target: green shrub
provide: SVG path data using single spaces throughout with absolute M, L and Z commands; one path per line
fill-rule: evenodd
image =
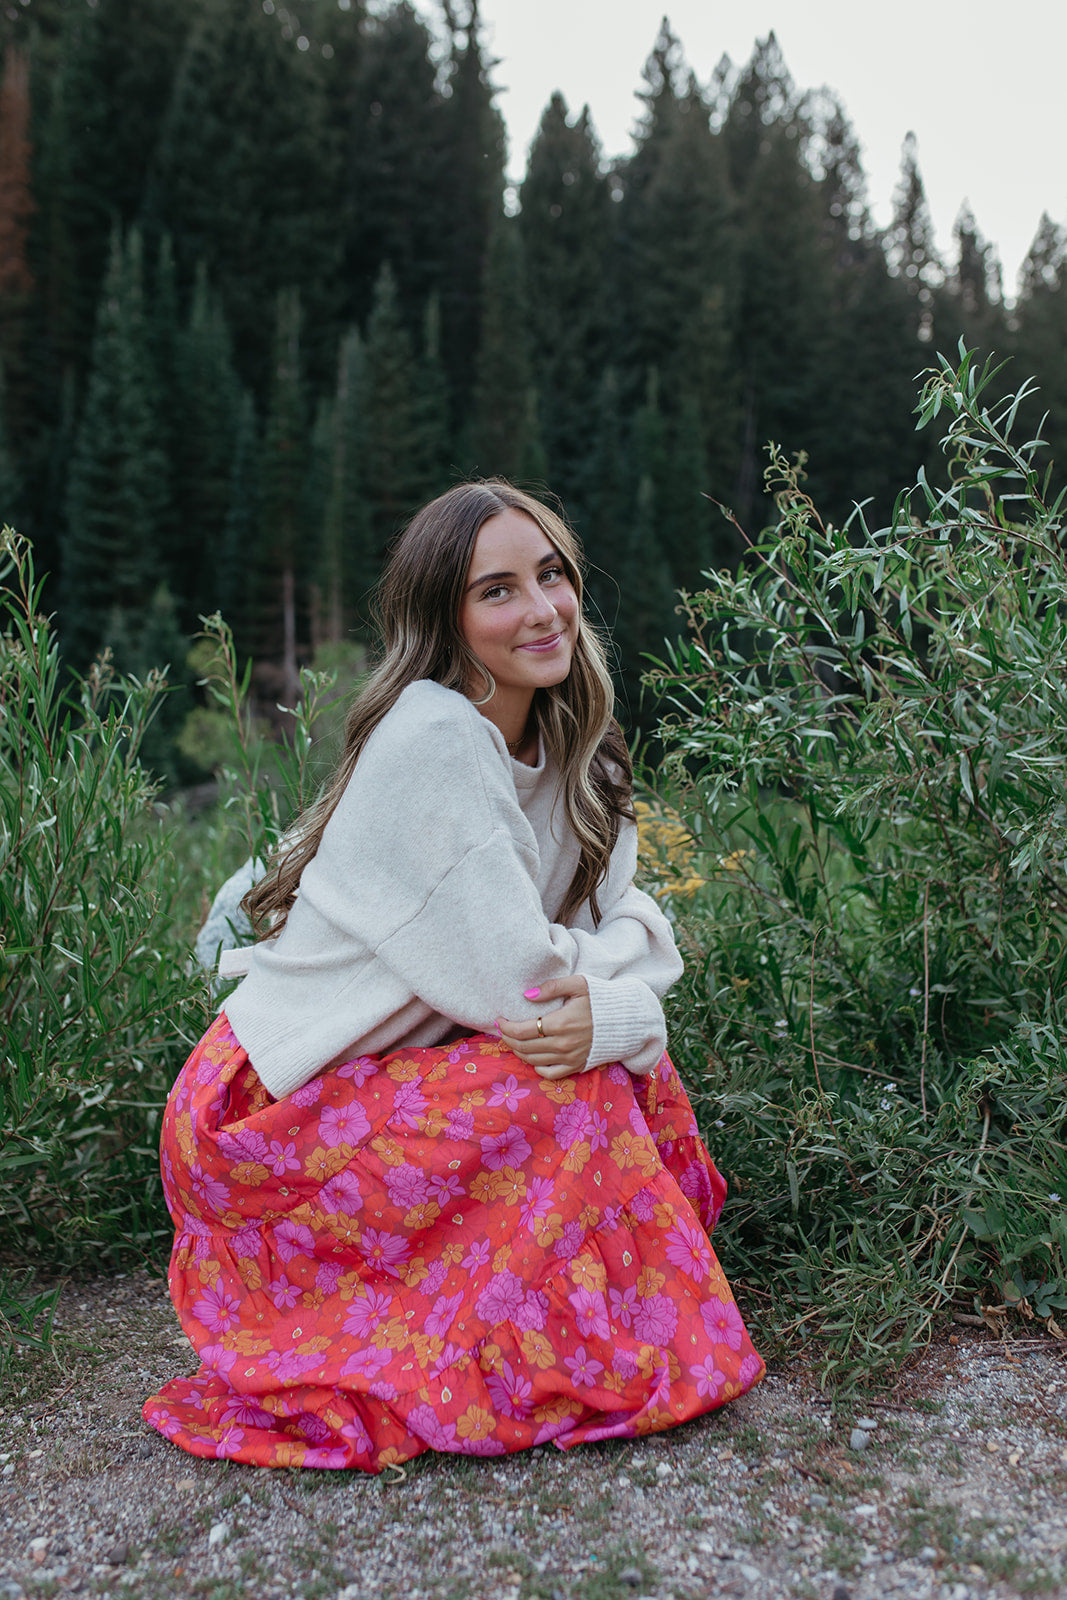
M 924 478 L 898 499 L 890 527 L 871 531 L 860 508 L 845 528 L 825 526 L 801 487 L 801 470 L 772 445 L 767 476 L 779 516 L 736 573 L 707 574 L 708 589 L 685 600 L 689 634 L 649 676 L 667 706 L 661 730 L 668 760 L 655 781 L 685 821 L 693 843 L 686 897 L 676 903 L 688 974 L 671 1001 L 673 1046 L 706 1114 L 713 1145 L 733 1181 L 730 1237 L 769 1329 L 829 1334 L 831 1367 L 892 1363 L 950 1307 L 997 1322 L 1008 1305 L 1049 1322 L 1067 1305 L 1067 1054 L 1067 584 L 1061 502 L 1047 503 L 1032 441 L 1012 442 L 1018 399 L 989 402 L 993 373 L 962 350 L 957 372 L 945 361 L 923 388 L 919 424 L 943 416 L 949 487 L 935 491 Z
M 176 887 L 166 818 L 153 807 L 154 786 L 138 762 L 139 749 L 166 687 L 157 673 L 142 681 L 114 677 L 105 658 L 82 683 L 65 677 L 54 631 L 38 610 L 40 594 L 26 544 L 5 529 L 6 587 L 0 595 L 6 625 L 0 637 L 0 915 L 3 931 L 0 996 L 4 1043 L 0 1098 L 0 1253 L 25 1263 L 59 1269 L 159 1253 L 169 1230 L 158 1178 L 158 1123 L 170 1082 L 211 1014 L 209 985 L 189 970 L 187 948 L 178 934 L 174 913 Z

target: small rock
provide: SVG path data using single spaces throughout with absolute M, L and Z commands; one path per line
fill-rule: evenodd
M 8 1478 L 14 1475 L 15 1471 L 15 1464 L 9 1460 L 2 1470 L 2 1474 L 4 1478 Z
M 924 1564 L 932 1564 L 937 1560 L 938 1554 L 937 1549 L 928 1545 L 921 1548 L 917 1557 L 918 1561 Z
M 184 1478 L 177 1481 L 175 1485 L 176 1491 L 180 1493 L 189 1493 L 194 1491 L 196 1486 L 194 1478 Z
M 42 1565 L 48 1552 L 49 1540 L 46 1536 L 39 1536 L 29 1541 L 28 1551 L 35 1564 Z
M 829 1503 L 828 1497 L 820 1493 L 814 1492 L 809 1495 L 809 1503 L 812 1508 L 825 1508 Z
M 867 1431 L 873 1431 L 878 1427 L 878 1423 L 877 1419 L 865 1417 L 857 1419 L 856 1427 Z
M 225 1544 L 229 1539 L 231 1532 L 231 1524 L 224 1521 L 216 1522 L 211 1528 L 208 1537 L 208 1547 L 210 1551 Z
M 140 1444 L 138 1448 L 138 1456 L 142 1459 L 149 1459 L 154 1453 L 153 1447 L 149 1442 L 145 1441 Z
M 850 1436 L 850 1448 L 857 1453 L 863 1452 L 867 1449 L 869 1442 L 869 1436 L 867 1431 L 858 1427 L 852 1430 Z
M 643 1576 L 640 1570 L 633 1566 L 622 1569 L 619 1575 L 619 1582 L 633 1589 L 639 1588 L 643 1581 Z
M 853 1507 L 853 1514 L 858 1517 L 865 1518 L 873 1517 L 877 1515 L 877 1506 L 870 1504 L 860 1504 Z
M 657 1464 L 655 1471 L 657 1479 L 661 1481 L 673 1476 L 673 1469 L 666 1463 L 661 1462 Z
M 761 1570 L 747 1563 L 742 1563 L 739 1568 L 742 1577 L 749 1583 L 756 1583 L 761 1579 L 762 1575 Z
M 616 1481 L 617 1486 L 622 1489 L 630 1488 L 632 1485 L 631 1479 L 625 1475 L 621 1474 L 617 1476 Z
M 110 1566 L 117 1566 L 126 1564 L 129 1552 L 128 1544 L 124 1542 L 118 1542 L 104 1553 L 104 1559 Z
M 843 1584 L 836 1584 L 832 1592 L 832 1600 L 851 1600 L 851 1594 L 849 1589 Z

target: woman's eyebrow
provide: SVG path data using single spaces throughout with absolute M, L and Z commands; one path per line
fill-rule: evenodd
M 517 576 L 513 571 L 484 573 L 467 585 L 467 593 L 485 583 L 513 578 Z M 551 551 L 536 562 L 536 568 L 539 569 L 560 559 L 557 552 Z

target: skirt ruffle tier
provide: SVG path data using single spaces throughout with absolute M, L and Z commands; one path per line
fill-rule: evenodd
M 375 1472 L 431 1449 L 490 1457 L 553 1441 L 560 1447 L 666 1429 L 727 1402 L 755 1384 L 764 1372 L 708 1239 L 725 1199 L 725 1185 L 701 1142 L 688 1098 L 667 1055 L 648 1078 L 633 1078 L 619 1065 L 549 1083 L 491 1037 L 358 1059 L 324 1073 L 280 1102 L 271 1099 L 221 1014 L 187 1061 L 167 1103 L 162 1144 L 164 1183 L 177 1234 L 168 1278 L 175 1307 L 201 1364 L 193 1376 L 170 1381 L 143 1408 L 146 1421 L 191 1454 L 269 1466 L 352 1468 Z

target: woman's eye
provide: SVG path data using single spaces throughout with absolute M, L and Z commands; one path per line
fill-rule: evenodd
M 483 592 L 482 599 L 493 599 L 507 592 L 506 586 L 501 584 L 492 586 Z
M 544 570 L 542 574 L 542 582 L 547 581 L 558 582 L 563 576 L 563 572 L 561 567 L 549 567 Z

